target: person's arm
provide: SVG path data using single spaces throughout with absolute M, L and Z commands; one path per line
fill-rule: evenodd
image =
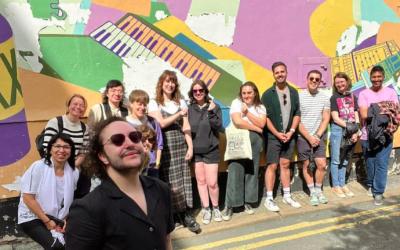
M 56 229 L 56 225 L 54 221 L 50 220 L 48 216 L 45 214 L 40 205 L 37 201 L 35 197 L 35 194 L 22 193 L 22 195 L 23 201 L 30 210 L 44 223 L 48 230 Z
M 234 124 L 236 128 L 243 129 L 251 130 L 256 132 L 261 133 L 262 131 L 262 129 L 246 121 L 241 118 L 241 114 L 239 113 L 232 113 L 231 115 L 232 121 Z
M 339 115 L 338 111 L 332 111 L 331 113 L 333 122 L 341 127 L 345 128 L 346 126 L 346 122 L 339 117 Z
M 264 128 L 266 121 L 266 115 L 262 115 L 259 117 L 255 115 L 250 112 L 247 112 L 246 115 L 251 122 L 256 126 L 262 129 Z
M 280 141 L 284 141 L 286 138 L 286 137 L 285 133 L 281 132 L 278 131 L 273 124 L 273 123 L 270 118 L 267 117 L 267 121 L 266 124 L 269 131 Z
M 159 123 L 161 127 L 161 128 L 165 128 L 169 126 L 175 122 L 177 120 L 187 115 L 187 110 L 182 110 L 176 113 L 175 114 L 165 118 L 162 116 L 160 111 L 158 109 L 157 111 L 149 112 L 149 115 L 156 119 Z
M 316 132 L 316 134 L 320 139 L 322 136 L 325 132 L 327 128 L 330 121 L 330 109 L 324 109 L 323 112 L 322 116 L 322 120 L 318 129 Z
M 162 151 L 161 149 L 157 149 L 156 152 L 156 168 L 159 169 L 161 160 Z
M 296 130 L 299 125 L 301 118 L 299 115 L 295 115 L 293 118 L 292 124 L 291 127 L 288 132 L 285 133 L 286 137 L 286 140 L 283 142 L 286 142 L 290 140 L 294 134 Z
M 170 234 L 169 233 L 166 237 L 166 250 L 170 250 L 174 249 L 172 247 L 172 242 Z
M 188 118 L 186 115 L 184 118 L 183 116 L 183 125 L 182 129 L 185 137 L 186 142 L 188 147 L 187 152 L 185 156 L 185 160 L 190 160 L 193 156 L 193 144 L 192 140 L 190 127 L 189 123 Z
M 304 138 L 309 142 L 312 147 L 319 145 L 319 138 L 314 135 L 311 135 L 307 129 L 304 126 L 302 122 L 300 122 L 299 127 L 299 132 L 302 136 Z
M 222 115 L 221 110 L 218 105 L 214 104 L 214 102 L 211 102 L 208 110 L 208 114 L 210 126 L 212 130 L 217 131 L 221 129 L 222 125 Z

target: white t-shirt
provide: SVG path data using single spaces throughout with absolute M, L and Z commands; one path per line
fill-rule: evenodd
M 46 164 L 43 159 L 42 159 L 33 163 L 24 174 L 21 179 L 21 196 L 18 208 L 18 224 L 26 222 L 31 221 L 38 218 L 27 206 L 23 201 L 22 194 L 26 193 L 27 194 L 33 194 L 38 195 L 38 192 L 41 185 L 43 185 L 42 180 L 43 175 L 44 177 L 44 172 L 46 168 L 53 168 Z M 76 167 L 73 171 L 74 187 L 72 187 L 75 191 L 79 175 L 79 171 Z M 63 187 L 63 194 L 65 191 Z M 60 191 L 59 189 L 55 191 Z
M 243 115 L 241 111 L 242 109 L 242 102 L 240 99 L 236 98 L 231 104 L 230 111 L 230 115 L 232 115 L 234 113 L 240 113 L 243 120 L 245 120 L 251 124 L 253 123 L 248 119 L 248 117 Z M 248 106 L 248 112 L 249 112 L 257 117 L 261 117 L 266 115 L 267 114 L 265 106 L 263 104 L 259 104 L 261 105 L 255 106 L 254 105 Z
M 158 105 L 156 101 L 154 100 L 150 100 L 148 107 L 148 112 L 152 112 L 159 111 L 160 109 L 167 113 L 172 115 L 176 113 L 181 109 L 187 109 L 188 107 L 186 103 L 182 98 L 179 105 L 173 101 L 164 101 L 164 105 Z

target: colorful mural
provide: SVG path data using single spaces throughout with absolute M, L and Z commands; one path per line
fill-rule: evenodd
M 385 85 L 392 86 L 400 96 L 400 2 L 393 0 L 306 0 L 301 1 L 259 0 L 246 1 L 234 0 L 23 0 L 0 0 L 0 199 L 18 196 L 17 185 L 22 172 L 38 157 L 33 140 L 42 129 L 47 120 L 65 111 L 64 103 L 68 96 L 78 92 L 88 98 L 89 106 L 100 101 L 100 91 L 109 79 L 119 79 L 123 81 L 128 93 L 136 88 L 146 89 L 152 97 L 158 77 L 163 70 L 170 69 L 178 73 L 182 93 L 186 94 L 193 79 L 202 79 L 207 83 L 213 96 L 223 108 L 226 118 L 230 102 L 236 97 L 240 84 L 244 81 L 254 81 L 262 93 L 274 82 L 270 67 L 275 60 L 284 61 L 288 66 L 288 79 L 290 83 L 300 89 L 305 87 L 305 75 L 311 69 L 318 69 L 323 72 L 325 92 L 330 93 L 332 75 L 338 71 L 345 71 L 352 77 L 354 94 L 369 86 L 368 69 L 375 64 L 381 64 L 388 71 Z M 396 147 L 400 146 L 399 131 L 394 142 Z

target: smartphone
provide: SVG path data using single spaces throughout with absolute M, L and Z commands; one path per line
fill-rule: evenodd
M 46 214 L 49 219 L 55 222 L 55 224 L 61 227 L 62 229 L 64 226 L 64 221 L 55 217 L 51 215 Z

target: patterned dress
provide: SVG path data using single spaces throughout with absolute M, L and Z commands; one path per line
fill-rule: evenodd
M 162 151 L 160 173 L 160 178 L 169 184 L 172 192 L 172 203 L 174 212 L 185 212 L 187 207 L 192 208 L 193 206 L 191 175 L 190 169 L 188 163 L 185 159 L 185 157 L 187 150 L 187 145 L 182 128 L 183 120 L 180 119 L 168 127 L 163 129 L 162 130 L 164 146 Z M 166 118 L 172 115 L 161 109 L 162 118 Z

